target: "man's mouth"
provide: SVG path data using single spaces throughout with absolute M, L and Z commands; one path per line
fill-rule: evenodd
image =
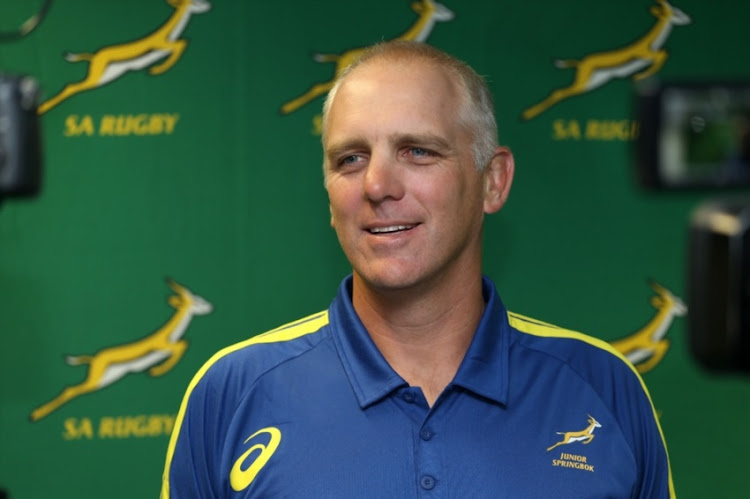
M 374 227 L 367 230 L 372 234 L 387 234 L 400 232 L 412 229 L 415 225 L 391 225 L 393 226 L 379 227 Z

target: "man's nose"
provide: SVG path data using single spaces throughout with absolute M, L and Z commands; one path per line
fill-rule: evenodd
M 379 202 L 389 199 L 399 199 L 403 197 L 405 191 L 404 187 L 403 170 L 396 160 L 385 155 L 378 155 L 372 154 L 365 173 L 363 189 L 365 197 L 369 200 L 375 202 Z

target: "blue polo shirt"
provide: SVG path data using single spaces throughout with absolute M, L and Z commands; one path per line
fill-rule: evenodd
M 351 277 L 345 279 L 329 309 L 276 329 L 220 351 L 203 366 L 191 382 L 183 400 L 168 449 L 161 498 L 270 497 L 310 498 L 567 497 L 573 498 L 634 497 L 650 498 L 675 497 L 664 439 L 644 382 L 625 358 L 605 342 L 507 312 L 489 278 L 482 281 L 487 307 L 455 378 L 430 409 L 419 387 L 410 387 L 383 358 L 351 306 Z

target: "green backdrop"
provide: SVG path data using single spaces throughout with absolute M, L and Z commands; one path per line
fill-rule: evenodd
M 163 32 L 190 8 L 186 0 L 56 1 L 38 28 L 22 40 L 0 44 L 0 70 L 36 76 L 42 88 L 45 173 L 43 193 L 33 200 L 7 200 L 0 208 L 0 486 L 12 499 L 157 497 L 169 434 L 182 395 L 193 373 L 218 349 L 327 306 L 348 267 L 329 226 L 327 200 L 322 185 L 318 128 L 321 96 L 286 114 L 281 106 L 334 76 L 335 63 L 315 61 L 313 53 L 341 54 L 381 39 L 396 38 L 428 17 L 434 6 L 405 0 L 304 2 L 210 1 L 209 11 L 197 0 L 175 43 Z M 488 79 L 496 95 L 501 141 L 515 150 L 517 179 L 505 210 L 487 220 L 485 272 L 497 282 L 506 305 L 515 311 L 614 342 L 662 324 L 668 326 L 666 339 L 651 365 L 641 365 L 668 441 L 676 488 L 680 497 L 749 497 L 750 380 L 701 371 L 687 348 L 686 316 L 658 317 L 649 278 L 684 300 L 686 293 L 686 231 L 691 210 L 724 192 L 646 192 L 636 184 L 632 148 L 639 126 L 631 111 L 634 71 L 563 100 L 527 120 L 522 114 L 555 90 L 573 84 L 577 69 L 555 67 L 553 59 L 588 59 L 597 70 L 628 50 L 651 65 L 662 57 L 652 79 L 735 80 L 750 77 L 747 61 L 749 5 L 735 0 L 682 0 L 676 4 L 692 22 L 671 26 L 661 54 L 633 46 L 660 26 L 649 10 L 660 6 L 650 1 L 503 2 L 443 0 L 443 20 L 435 22 L 426 41 L 467 61 Z M 119 367 L 153 358 L 151 334 L 174 330 L 173 316 L 180 310 L 168 277 L 209 301 L 212 312 L 183 320 L 188 348 L 165 373 L 130 373 L 101 389 L 95 385 Z M 0 7 L 0 29 L 13 29 L 41 6 L 42 0 L 6 0 Z M 33 422 L 32 411 L 77 385 L 82 391 Z M 66 365 L 66 356 L 94 355 L 90 365 Z M 94 55 L 75 62 L 64 58 L 66 53 Z

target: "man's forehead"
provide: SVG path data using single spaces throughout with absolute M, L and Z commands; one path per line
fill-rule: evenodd
M 377 111 L 370 113 L 370 109 L 363 109 L 342 102 L 342 109 L 332 114 L 329 131 L 324 141 L 324 148 L 328 151 L 361 147 L 368 148 L 375 143 L 386 143 L 392 146 L 400 146 L 408 144 L 446 148 L 464 132 L 456 113 L 441 108 L 419 109 L 411 111 L 404 107 L 403 112 Z
M 412 113 L 433 114 L 429 112 L 451 113 L 457 109 L 465 95 L 456 77 L 448 70 L 430 61 L 415 60 L 411 63 L 405 60 L 398 60 L 393 63 L 388 60 L 369 61 L 358 67 L 342 81 L 331 103 L 330 114 L 345 115 L 357 114 L 360 108 L 365 108 L 371 113 L 379 111 L 378 104 L 394 104 Z M 390 112 L 395 109 L 389 107 Z
M 392 60 L 385 58 L 367 61 L 346 76 L 335 93 L 328 111 L 326 129 L 323 139 L 325 149 L 338 149 L 340 143 L 387 141 L 391 144 L 409 142 L 409 138 L 432 138 L 426 142 L 435 142 L 438 137 L 447 142 L 455 141 L 461 133 L 460 110 L 464 95 L 452 72 L 432 61 L 416 58 Z
M 384 55 L 379 57 L 365 61 L 351 71 L 342 83 L 342 88 L 350 81 L 365 81 L 384 82 L 389 81 L 396 84 L 405 82 L 398 76 L 411 72 L 418 72 L 422 74 L 424 79 L 447 82 L 452 86 L 458 84 L 458 80 L 453 72 L 448 68 L 422 56 L 412 55 L 397 57 Z

